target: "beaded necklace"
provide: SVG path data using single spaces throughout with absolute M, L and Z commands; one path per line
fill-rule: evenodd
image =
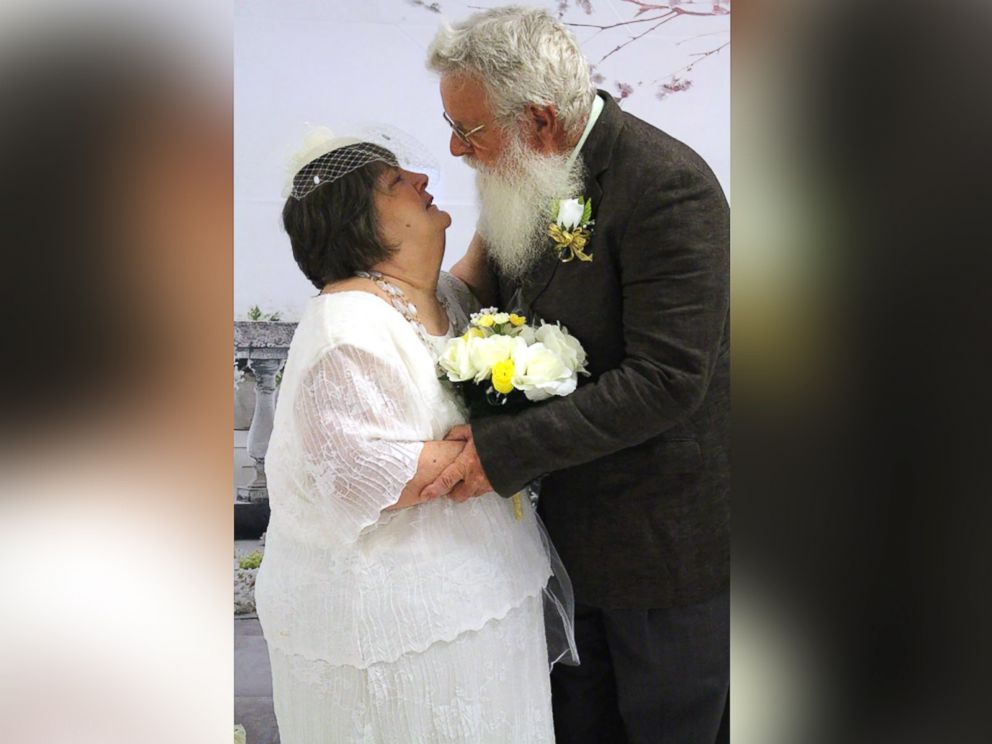
M 401 289 L 389 281 L 379 271 L 355 271 L 355 276 L 373 281 L 379 289 L 389 296 L 391 305 L 412 325 L 418 336 L 433 356 L 437 353 L 431 336 L 419 318 L 416 306 L 409 300 Z M 454 326 L 446 299 L 438 295 L 438 299 L 449 321 L 449 329 Z

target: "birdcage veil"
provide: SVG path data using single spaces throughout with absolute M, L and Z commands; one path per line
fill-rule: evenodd
M 323 184 L 331 182 L 369 163 L 379 161 L 409 170 L 425 173 L 435 181 L 439 171 L 437 163 L 426 147 L 410 135 L 394 127 L 378 124 L 362 126 L 354 136 L 337 136 L 326 126 L 310 126 L 304 138 L 303 145 L 287 159 L 288 178 L 282 196 L 302 199 Z

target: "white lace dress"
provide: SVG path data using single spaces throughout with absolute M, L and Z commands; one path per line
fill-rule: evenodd
M 492 493 L 458 504 L 446 498 L 408 509 L 385 511 L 415 473 L 424 440 L 441 440 L 451 427 L 467 419 L 456 393 L 436 376 L 434 359 L 411 325 L 385 301 L 365 292 L 345 292 L 313 298 L 299 323 L 285 369 L 266 463 L 271 509 L 265 555 L 256 583 L 256 606 L 271 656 L 275 708 L 282 744 L 380 744 L 448 742 L 508 744 L 554 742 L 541 593 L 552 569 L 533 513 L 526 501 L 523 520 L 515 520 L 512 502 Z

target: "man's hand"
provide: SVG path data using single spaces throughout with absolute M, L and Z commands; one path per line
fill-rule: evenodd
M 443 471 L 434 482 L 425 487 L 421 493 L 421 499 L 428 500 L 447 494 L 458 503 L 494 490 L 485 474 L 475 448 L 470 427 L 464 424 L 453 428 L 445 438 L 449 440 L 465 441 L 466 445 L 459 456 Z

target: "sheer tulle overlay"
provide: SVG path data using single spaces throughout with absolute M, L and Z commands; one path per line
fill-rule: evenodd
M 436 375 L 433 357 L 404 318 L 379 298 L 356 291 L 315 297 L 299 323 L 285 368 L 266 465 L 272 511 L 264 559 L 256 582 L 256 604 L 272 660 L 276 710 L 283 744 L 338 742 L 552 742 L 544 616 L 552 559 L 535 514 L 527 505 L 522 521 L 514 518 L 512 502 L 493 493 L 458 504 L 445 498 L 407 509 L 387 511 L 415 472 L 423 441 L 442 439 L 451 427 L 465 421 L 465 411 L 454 391 Z

